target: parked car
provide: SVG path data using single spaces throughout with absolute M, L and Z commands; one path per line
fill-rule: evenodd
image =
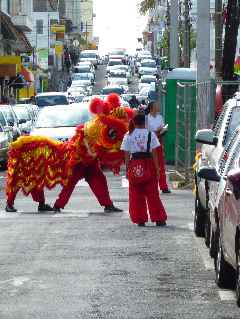
M 97 68 L 97 66 L 99 63 L 99 56 L 96 50 L 84 50 L 80 53 L 79 62 L 83 62 L 88 61 L 92 63 L 95 68 Z
M 21 135 L 21 131 L 19 126 L 19 122 L 17 117 L 12 107 L 13 106 L 7 105 L 1 105 L 0 109 L 4 116 L 7 122 L 7 125 L 11 127 L 12 127 L 13 141 L 14 141 Z
M 21 134 L 25 135 L 30 133 L 31 129 L 33 125 L 32 118 L 30 112 L 28 108 L 25 104 L 21 104 L 23 105 L 17 105 L 13 107 L 13 109 L 18 119 L 19 127 L 21 131 Z
M 148 86 L 150 87 L 151 83 L 156 83 L 157 80 L 155 76 L 153 75 L 143 75 L 140 80 L 139 83 L 139 90 L 140 92 L 142 88 Z
M 92 117 L 91 113 L 90 113 L 88 104 L 84 103 L 73 103 L 70 107 L 63 105 L 53 106 L 42 109 L 38 116 L 36 123 L 30 134 L 31 135 L 39 135 L 46 136 L 62 141 L 66 141 L 74 135 L 76 126 L 83 124 L 91 119 Z
M 123 65 L 122 60 L 120 59 L 111 59 L 113 60 L 109 60 L 106 70 L 107 72 L 107 74 L 111 72 L 111 70 L 115 68 L 115 66 L 118 66 Z
M 219 160 L 224 149 L 230 140 L 233 132 L 240 123 L 240 100 L 236 97 L 234 97 L 225 103 L 223 110 L 216 124 L 213 129 L 209 129 L 201 130 L 196 133 L 196 141 L 203 144 L 200 151 L 196 156 L 196 161 L 194 166 L 195 176 L 195 203 L 194 226 L 195 235 L 205 237 L 205 242 L 208 247 L 210 243 L 211 225 L 209 211 L 209 190 L 211 182 L 197 176 L 199 171 L 203 166 L 215 167 L 218 172 L 219 168 Z
M 116 93 L 120 95 L 126 93 L 126 92 L 122 86 L 105 86 L 105 87 L 101 89 L 101 94 L 103 95 L 107 95 L 112 93 Z
M 126 71 L 122 70 L 114 70 L 110 71 L 110 72 L 108 76 L 107 83 L 107 84 L 111 86 L 112 85 L 123 86 L 125 91 L 127 92 L 128 90 L 128 80 Z
M 141 64 L 138 70 L 139 76 L 140 77 L 144 75 L 152 75 L 156 76 L 158 74 L 157 65 L 156 67 L 156 62 L 154 60 L 146 59 L 141 61 Z
M 41 93 L 37 94 L 35 98 L 36 102 L 36 105 L 40 108 L 48 106 L 59 105 L 68 105 L 69 103 L 66 93 L 60 92 L 47 92 L 45 93 Z
M 2 126 L 1 121 L 0 122 L 0 164 L 2 168 L 6 168 L 7 161 L 8 155 L 9 145 L 13 140 L 13 139 L 10 128 Z M 1 111 L 0 113 L 0 118 L 1 120 Z
M 75 81 L 76 83 L 76 81 L 84 86 L 90 85 L 88 86 L 90 86 L 94 84 L 94 78 L 92 74 L 93 73 L 75 73 L 72 78 L 72 82 L 71 87 Z
M 212 249 L 214 260 L 216 276 L 216 282 L 220 288 L 227 288 L 236 289 L 237 304 L 240 306 L 240 130 L 238 129 L 233 136 L 228 145 L 221 158 L 220 169 L 217 170 L 216 167 L 203 167 L 198 171 L 198 176 L 205 179 L 213 184 L 217 184 L 214 196 L 210 196 L 211 210 L 215 220 L 215 226 L 212 245 Z

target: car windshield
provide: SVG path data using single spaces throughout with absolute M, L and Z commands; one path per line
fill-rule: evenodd
M 123 88 L 103 88 L 101 92 L 101 94 L 106 95 L 113 93 L 122 94 L 124 92 Z
M 110 60 L 108 64 L 110 66 L 121 65 L 122 63 L 122 61 L 114 60 Z
M 38 107 L 52 106 L 55 105 L 68 105 L 69 103 L 66 96 L 62 95 L 51 95 L 47 96 L 36 96 L 36 103 Z
M 88 80 L 90 79 L 90 75 L 87 73 L 77 73 L 73 75 L 73 80 Z
M 9 123 L 14 123 L 15 121 L 14 116 L 11 110 L 9 109 L 3 109 L 2 111 L 9 125 Z
M 73 69 L 73 72 L 76 73 L 90 73 L 90 67 L 86 66 L 82 67 L 78 67 Z
M 80 56 L 80 58 L 89 58 L 96 59 L 97 57 L 96 53 L 81 53 Z
M 6 121 L 2 112 L 0 110 L 0 123 L 2 126 L 6 126 L 7 125 Z
M 113 78 L 126 78 L 126 73 L 118 73 L 112 72 L 114 73 L 110 72 L 110 77 Z
M 149 78 L 151 77 L 148 78 L 147 76 L 146 78 L 142 77 L 141 79 L 141 83 L 148 83 L 149 84 L 153 82 L 156 82 L 156 79 L 153 77 Z
M 91 115 L 88 109 L 89 108 L 83 108 L 82 109 L 80 104 L 78 108 L 71 108 L 71 105 L 69 108 L 56 110 L 55 107 L 53 110 L 49 109 L 43 109 L 40 113 L 36 122 L 35 128 L 46 128 L 67 127 L 75 127 L 80 124 L 83 124 L 91 119 Z
M 240 124 L 240 107 L 235 107 L 234 109 L 233 107 L 231 118 L 229 124 L 228 130 L 224 141 L 224 144 L 226 144 L 228 143 L 231 136 L 235 130 Z
M 23 107 L 16 106 L 15 108 L 14 106 L 14 110 L 19 120 L 25 120 L 30 121 L 31 119 L 30 115 L 27 109 Z
M 141 65 L 141 67 L 145 67 L 154 68 L 156 67 L 156 63 L 154 62 L 142 62 Z

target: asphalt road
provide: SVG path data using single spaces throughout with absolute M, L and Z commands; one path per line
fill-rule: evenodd
M 191 190 L 173 190 L 172 194 L 161 195 L 169 216 L 167 227 L 159 229 L 150 223 L 144 228 L 140 228 L 130 223 L 128 215 L 128 193 L 127 182 L 123 176 L 114 176 L 110 173 L 106 173 L 108 180 L 111 197 L 116 205 L 124 209 L 123 213 L 104 214 L 84 180 L 78 184 L 66 209 L 60 214 L 38 214 L 36 204 L 28 197 L 18 194 L 16 205 L 19 213 L 4 213 L 4 194 L 1 189 L 0 216 L 0 319 L 151 319 L 226 319 L 239 318 L 240 310 L 236 307 L 234 292 L 218 289 L 214 281 L 213 263 L 209 256 L 202 239 L 197 239 L 193 233 L 193 199 Z M 52 205 L 60 189 L 59 187 L 46 194 L 47 202 Z M 5 173 L 0 172 L 0 185 L 3 186 Z

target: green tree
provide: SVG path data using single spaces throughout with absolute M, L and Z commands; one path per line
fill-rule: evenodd
M 156 4 L 156 1 L 154 0 L 142 0 L 139 7 L 139 10 L 142 15 L 144 15 L 148 12 L 147 11 L 154 8 Z

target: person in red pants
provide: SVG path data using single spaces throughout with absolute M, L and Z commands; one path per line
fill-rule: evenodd
M 159 166 L 157 150 L 159 146 L 159 142 L 154 132 L 149 132 L 145 127 L 145 115 L 142 113 L 138 113 L 133 120 L 134 126 L 129 126 L 129 132 L 124 137 L 121 148 L 125 152 L 126 168 L 127 174 L 129 181 L 129 212 L 132 222 L 140 226 L 144 226 L 148 219 L 147 206 L 148 208 L 151 221 L 156 223 L 156 226 L 166 226 L 167 215 L 160 198 L 158 188 Z M 149 165 L 152 173 L 151 178 L 146 181 L 137 183 L 131 179 L 131 170 L 134 165 L 134 161 L 139 159 Z
M 53 208 L 55 212 L 59 212 L 66 206 L 75 187 L 79 180 L 83 178 L 86 180 L 101 206 L 104 206 L 104 212 L 121 212 L 122 210 L 114 206 L 109 194 L 107 182 L 106 178 L 101 169 L 97 160 L 94 163 L 87 166 L 80 164 L 76 164 L 73 169 L 73 173 L 71 178 L 69 178 L 68 184 L 63 187 L 55 203 Z
M 40 212 L 53 211 L 53 209 L 50 205 L 45 203 L 45 200 L 44 191 L 42 190 L 33 189 L 31 192 L 32 199 L 39 204 L 38 207 L 38 211 Z M 14 206 L 14 203 L 17 193 L 12 193 L 11 196 L 8 196 L 6 205 L 5 210 L 7 212 L 17 212 L 17 210 Z
M 146 125 L 149 130 L 153 132 L 155 132 L 158 137 L 160 142 L 160 146 L 158 148 L 158 156 L 160 169 L 159 186 L 162 193 L 171 193 L 167 184 L 166 173 L 164 155 L 164 150 L 162 142 L 162 137 L 161 132 L 164 125 L 163 117 L 159 114 L 158 113 L 157 103 L 155 102 L 150 102 L 148 105 L 148 114 L 146 120 Z
M 101 169 L 98 162 L 96 161 L 87 167 L 81 164 L 76 164 L 73 169 L 73 173 L 66 186 L 63 187 L 53 207 L 45 203 L 45 198 L 43 190 L 32 190 L 31 194 L 34 201 L 39 202 L 38 210 L 39 212 L 50 211 L 60 212 L 65 206 L 68 202 L 73 191 L 77 183 L 80 179 L 85 178 L 101 206 L 104 206 L 104 212 L 120 212 L 123 210 L 114 206 L 109 194 L 107 182 L 106 178 Z M 16 194 L 12 194 L 12 196 L 7 198 L 7 204 L 5 210 L 8 212 L 16 212 L 17 210 L 14 205 Z

